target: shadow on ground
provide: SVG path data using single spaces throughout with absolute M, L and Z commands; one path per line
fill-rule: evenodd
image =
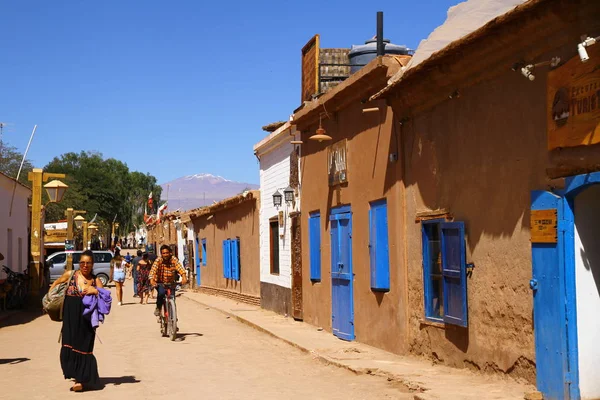
M 111 385 L 118 386 L 124 384 L 132 384 L 142 382 L 134 376 L 123 376 L 119 377 L 101 377 L 99 384 L 95 387 L 89 390 L 100 390 L 104 389 L 107 385 Z
M 204 335 L 201 333 L 178 333 L 177 336 L 177 341 L 185 341 L 188 336 L 202 337 Z
M 0 359 L 0 365 L 7 364 L 18 364 L 23 362 L 30 361 L 30 358 L 26 358 L 23 357 L 19 358 L 14 358 Z
M 41 309 L 37 310 L 25 310 L 3 311 L 0 312 L 0 328 L 24 324 L 26 324 L 40 317 L 49 318 L 49 317 L 43 314 Z

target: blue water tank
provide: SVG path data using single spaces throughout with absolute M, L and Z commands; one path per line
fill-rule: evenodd
M 375 37 L 366 41 L 364 45 L 352 45 L 349 55 L 349 59 L 351 67 L 350 73 L 353 74 L 367 64 L 377 56 L 377 39 Z M 389 39 L 383 39 L 384 47 L 384 54 L 403 55 L 409 54 L 409 49 L 403 45 L 392 44 Z

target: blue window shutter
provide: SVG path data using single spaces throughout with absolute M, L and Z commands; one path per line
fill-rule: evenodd
M 233 260 L 231 248 L 232 248 L 232 243 L 231 239 L 228 239 L 227 242 L 228 258 L 227 271 L 228 277 L 229 279 L 233 279 L 232 268 L 232 264 Z
M 370 241 L 369 245 L 371 276 L 371 289 L 381 291 L 390 291 L 390 285 L 389 256 L 388 233 L 387 212 L 387 205 L 386 200 L 381 200 L 376 202 L 371 203 L 371 207 L 369 215 L 370 219 Z
M 468 322 L 467 313 L 466 261 L 464 231 L 464 222 L 447 222 L 441 224 L 441 240 L 442 262 L 443 289 L 444 303 L 444 322 L 461 326 L 466 327 Z
M 227 268 L 228 262 L 227 262 L 229 255 L 228 249 L 227 245 L 228 241 L 224 240 L 222 245 L 223 251 L 223 276 L 224 278 L 228 278 L 228 266 Z
M 231 278 L 238 281 L 240 280 L 240 273 L 239 242 L 239 238 L 231 239 Z
M 205 266 L 206 266 L 206 261 L 207 263 L 206 256 L 207 251 L 206 246 L 206 239 L 202 239 L 201 246 L 202 244 L 202 265 Z
M 309 241 L 310 263 L 310 277 L 311 281 L 321 281 L 321 236 L 320 213 L 312 213 L 309 218 Z

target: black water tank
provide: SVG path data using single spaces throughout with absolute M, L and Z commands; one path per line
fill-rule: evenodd
M 375 37 L 367 41 L 366 41 L 364 45 L 352 45 L 349 56 L 351 67 L 350 73 L 353 74 L 367 64 L 377 56 L 377 39 Z M 384 54 L 401 55 L 405 55 L 409 54 L 409 50 L 406 46 L 391 44 L 389 39 L 383 39 L 384 47 Z

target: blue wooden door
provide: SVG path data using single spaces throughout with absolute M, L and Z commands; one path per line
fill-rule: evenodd
M 533 294 L 534 316 L 534 331 L 536 355 L 537 379 L 537 387 L 546 400 L 571 399 L 569 392 L 572 381 L 568 359 L 565 274 L 564 251 L 564 239 L 558 226 L 557 243 L 532 243 L 532 277 L 530 284 Z M 553 193 L 542 191 L 534 191 L 532 195 L 532 210 L 556 210 L 559 226 L 563 213 L 563 199 Z
M 195 243 L 195 256 L 196 276 L 196 280 L 197 286 L 201 286 L 201 269 L 199 247 L 199 240 L 196 236 Z
M 354 331 L 353 284 L 352 259 L 352 236 L 351 215 L 349 206 L 345 206 L 333 210 L 330 217 L 331 227 L 331 268 L 332 290 L 332 330 L 335 336 L 345 340 L 354 340 L 355 336 Z

